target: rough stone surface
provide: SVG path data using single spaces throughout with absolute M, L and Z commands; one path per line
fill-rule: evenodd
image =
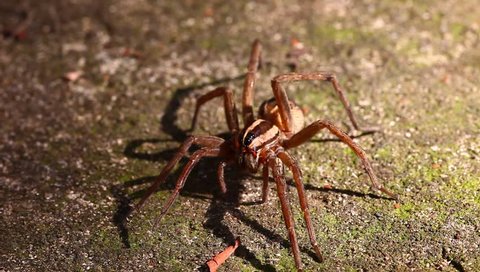
M 478 1 L 275 1 L 249 2 L 245 1 L 65 0 L 40 1 L 0 1 L 0 13 L 0 121 L 0 271 L 195 271 L 211 257 L 240 236 L 243 246 L 222 266 L 221 271 L 292 271 L 294 265 L 273 182 L 268 203 L 256 204 L 260 197 L 261 179 L 228 167 L 226 177 L 232 199 L 240 198 L 240 206 L 220 199 L 213 159 L 202 161 L 192 173 L 179 199 L 157 227 L 152 223 L 174 185 L 180 166 L 142 211 L 126 219 L 129 206 L 136 202 L 188 133 L 196 97 L 219 85 L 234 87 L 238 103 L 251 42 L 258 37 L 264 45 L 263 66 L 257 80 L 256 105 L 271 96 L 270 78 L 289 71 L 287 55 L 293 37 L 303 43 L 307 51 L 297 62 L 298 71 L 328 70 L 336 72 L 362 125 L 381 126 L 381 132 L 356 138 L 372 159 L 375 170 L 385 186 L 401 196 L 398 203 L 368 188 L 368 179 L 353 152 L 325 132 L 293 152 L 301 164 L 317 236 L 325 257 L 323 264 L 314 261 L 293 185 L 289 191 L 302 253 L 302 260 L 306 271 L 480 271 L 480 22 Z M 287 93 L 307 110 L 309 123 L 323 117 L 346 129 L 348 119 L 329 83 L 291 83 Z M 221 101 L 212 101 L 201 113 L 195 135 L 220 134 L 227 130 Z

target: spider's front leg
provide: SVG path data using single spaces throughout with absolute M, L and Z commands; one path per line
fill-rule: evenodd
M 368 159 L 366 154 L 361 147 L 354 142 L 352 138 L 342 131 L 332 123 L 328 121 L 323 120 L 319 120 L 302 129 L 302 130 L 283 142 L 282 146 L 286 149 L 294 148 L 304 143 L 310 139 L 321 130 L 325 128 L 329 130 L 333 134 L 350 147 L 354 152 L 361 160 L 363 164 L 365 170 L 369 176 L 373 187 L 381 191 L 394 199 L 398 199 L 397 196 L 385 188 L 378 180 Z
M 286 132 L 295 133 L 299 131 L 294 131 L 294 121 L 292 115 L 292 110 L 289 105 L 289 101 L 285 89 L 280 85 L 285 82 L 302 81 L 307 81 L 318 80 L 331 82 L 334 89 L 338 95 L 352 124 L 355 129 L 366 133 L 378 131 L 378 128 L 360 128 L 351 108 L 350 104 L 345 95 L 345 92 L 339 83 L 334 73 L 319 71 L 321 72 L 303 73 L 291 73 L 279 75 L 272 79 L 271 83 L 275 98 L 280 112 L 280 116 L 287 130 Z
M 253 111 L 253 102 L 254 90 L 256 79 L 256 73 L 261 64 L 261 54 L 262 48 L 261 44 L 259 40 L 255 40 L 252 45 L 252 48 L 245 80 L 243 88 L 242 105 L 242 114 L 243 118 L 244 126 L 247 127 L 255 121 L 255 117 Z
M 273 176 L 277 186 L 277 192 L 280 202 L 283 216 L 291 245 L 292 252 L 294 256 L 295 265 L 298 270 L 301 271 L 302 267 L 301 257 L 297 238 L 295 233 L 293 215 L 289 203 L 286 189 L 287 187 L 285 179 L 282 174 L 283 174 L 281 163 L 277 162 L 276 158 L 271 158 L 268 164 L 271 169 Z
M 227 122 L 230 132 L 237 131 L 239 130 L 239 124 L 236 107 L 233 98 L 233 93 L 231 89 L 224 87 L 219 87 L 199 97 L 197 100 L 195 111 L 192 122 L 191 129 L 189 130 L 193 131 L 196 125 L 197 120 L 199 111 L 202 105 L 211 100 L 217 97 L 223 96 L 224 100 L 224 104 L 225 114 Z
M 291 155 L 284 151 L 280 151 L 277 155 L 285 165 L 287 165 L 292 173 L 297 191 L 300 204 L 303 214 L 307 230 L 309 236 L 310 242 L 320 263 L 324 260 L 317 242 L 308 206 L 308 202 L 302 179 L 302 173 L 295 160 Z
M 244 125 L 247 126 L 254 122 L 255 118 L 253 111 L 253 100 L 256 78 L 255 78 L 257 71 L 261 64 L 261 55 L 262 47 L 259 40 L 255 40 L 252 45 L 252 47 L 249 62 L 245 76 L 242 98 L 242 114 Z M 233 95 L 231 90 L 225 87 L 219 87 L 198 98 L 191 128 L 191 132 L 195 127 L 200 107 L 205 103 L 217 97 L 224 96 L 224 105 L 227 122 L 230 131 L 239 130 L 239 125 L 236 108 L 233 99 Z

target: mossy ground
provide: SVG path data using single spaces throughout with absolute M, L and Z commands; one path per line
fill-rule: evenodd
M 291 38 L 299 39 L 309 51 L 298 64 L 299 71 L 327 70 L 336 72 L 362 124 L 381 126 L 381 132 L 355 139 L 371 157 L 375 170 L 386 187 L 400 195 L 401 201 L 396 202 L 368 189 L 368 180 L 353 152 L 326 133 L 293 152 L 301 164 L 317 236 L 325 257 L 325 263 L 318 263 L 313 259 L 293 186 L 289 191 L 302 250 L 302 260 L 307 271 L 396 271 L 415 270 L 480 271 L 480 34 L 479 7 L 477 1 L 307 1 L 278 1 L 274 3 L 206 1 L 66 1 L 50 0 L 25 2 L 3 1 L 0 5 L 0 25 L 4 31 L 15 26 L 24 11 L 33 15 L 24 40 L 16 40 L 6 37 L 0 40 L 0 189 L 1 219 L 0 271 L 143 271 L 193 271 L 239 236 L 243 246 L 222 267 L 222 271 L 292 271 L 294 266 L 273 183 L 268 204 L 249 205 L 260 198 L 261 178 L 245 176 L 233 168 L 228 170 L 226 176 L 232 196 L 237 195 L 243 204 L 237 206 L 219 199 L 213 160 L 202 161 L 192 173 L 182 194 L 158 227 L 152 228 L 152 222 L 173 186 L 175 174 L 150 200 L 142 212 L 125 221 L 129 205 L 135 202 L 187 134 L 196 97 L 215 86 L 226 85 L 234 87 L 238 101 L 251 42 L 258 37 L 264 45 L 263 67 L 258 77 L 256 103 L 271 96 L 269 78 L 288 71 L 286 58 Z M 345 128 L 346 115 L 328 83 L 296 83 L 288 87 L 289 95 L 308 110 L 308 122 L 324 117 Z M 218 134 L 226 131 L 222 102 L 216 101 L 202 111 L 195 134 Z M 66 82 L 60 78 L 65 72 L 81 70 L 85 74 L 77 82 Z M 141 52 L 140 59 L 124 56 L 127 48 Z

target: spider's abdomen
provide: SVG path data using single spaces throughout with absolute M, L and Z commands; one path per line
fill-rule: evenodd
M 278 141 L 280 135 L 280 131 L 278 127 L 268 120 L 258 119 L 247 128 L 243 134 L 241 140 L 242 145 L 247 148 L 251 150 L 259 150 L 264 147 L 268 147 Z
M 274 97 L 270 99 L 265 101 L 261 105 L 259 111 L 259 118 L 261 118 L 269 121 L 279 128 L 281 131 L 286 132 L 287 128 L 283 122 L 280 115 L 279 108 Z M 300 131 L 304 126 L 305 121 L 304 114 L 303 110 L 292 101 L 289 101 L 289 104 L 291 112 L 292 121 L 293 129 L 291 133 L 294 134 Z

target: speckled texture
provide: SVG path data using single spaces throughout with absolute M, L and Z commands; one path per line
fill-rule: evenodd
M 317 263 L 310 248 L 293 186 L 289 192 L 295 215 L 303 262 L 307 271 L 480 271 L 480 36 L 480 7 L 476 1 L 300 1 L 276 1 L 270 4 L 238 1 L 137 1 L 50 0 L 46 1 L 0 1 L 0 27 L 4 32 L 16 25 L 23 11 L 33 15 L 24 39 L 0 38 L 0 271 L 193 271 L 239 236 L 243 246 L 222 266 L 221 271 L 292 271 L 294 264 L 273 183 L 268 204 L 253 204 L 260 199 L 261 178 L 244 175 L 233 167 L 226 170 L 231 199 L 240 198 L 241 206 L 219 200 L 213 159 L 201 162 L 191 175 L 181 196 L 157 228 L 152 229 L 152 222 L 173 186 L 178 170 L 161 190 L 151 198 L 142 212 L 125 221 L 128 206 L 135 202 L 187 134 L 196 97 L 216 86 L 225 85 L 233 87 L 239 100 L 251 42 L 258 37 L 264 45 L 263 67 L 258 77 L 256 105 L 271 95 L 269 78 L 288 71 L 286 56 L 292 37 L 300 40 L 309 51 L 298 62 L 299 71 L 327 70 L 336 72 L 362 125 L 379 125 L 383 131 L 356 139 L 371 157 L 376 171 L 385 186 L 401 196 L 400 203 L 386 199 L 379 193 L 369 190 L 367 177 L 353 153 L 326 133 L 294 151 L 302 167 L 318 240 L 324 252 L 325 263 Z M 296 83 L 287 88 L 290 96 L 308 111 L 308 121 L 326 118 L 345 128 L 346 116 L 331 87 L 324 83 Z M 218 134 L 226 131 L 222 102 L 216 101 L 202 111 L 195 134 Z M 82 77 L 73 83 L 62 80 L 61 76 L 70 71 L 83 71 Z

